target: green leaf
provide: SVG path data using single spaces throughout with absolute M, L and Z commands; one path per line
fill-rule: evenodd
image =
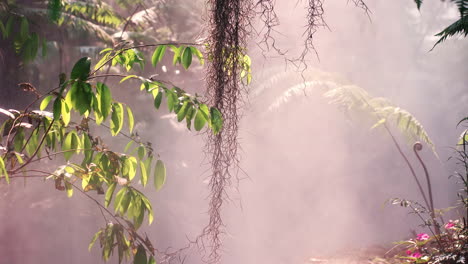
M 152 56 L 152 63 L 155 68 L 157 64 L 158 63 L 163 60 L 162 59 L 165 53 L 167 46 L 165 45 L 159 45 L 155 50 Z
M 134 141 L 132 140 L 130 140 L 127 144 L 124 149 L 124 152 L 127 152 L 129 148 L 130 148 Z
M 20 154 L 16 152 L 14 152 L 15 156 L 20 164 L 23 164 L 24 162 L 23 158 L 22 158 L 21 154 Z M 1 169 L 0 167 L 0 172 L 1 170 Z M 0 166 L 1 167 L 1 164 Z
M 23 148 L 25 140 L 24 132 L 23 128 L 20 128 L 16 134 L 14 140 L 14 150 L 17 152 L 21 152 Z
M 99 237 L 102 232 L 102 230 L 99 230 L 93 237 L 88 247 L 88 250 L 91 251 L 91 249 L 96 241 L 98 237 Z
M 153 256 L 150 256 L 148 263 L 149 264 L 157 264 Z
M 20 36 L 23 40 L 24 39 L 29 35 L 29 23 L 26 17 L 22 17 L 20 27 Z
M 156 163 L 155 169 L 154 180 L 154 184 L 157 191 L 161 189 L 164 184 L 166 180 L 166 169 L 164 163 L 160 160 L 159 159 Z
M 84 162 L 87 163 L 91 162 L 93 154 L 92 145 L 92 143 L 88 135 L 87 134 L 83 134 L 83 143 L 84 153 L 85 157 Z
M 191 122 L 194 117 L 195 112 L 195 108 L 194 108 L 193 104 L 189 104 L 188 109 L 186 115 L 186 121 L 187 127 L 190 131 L 191 130 L 191 126 L 192 122 Z
M 205 116 L 202 112 L 202 110 L 198 110 L 196 116 L 195 115 L 194 126 L 196 131 L 200 131 L 205 125 L 207 120 L 206 121 Z
M 121 103 L 114 103 L 112 106 L 112 111 L 110 124 L 111 134 L 114 136 L 116 136 L 121 130 L 123 126 L 123 120 L 124 116 L 123 107 Z
M 113 194 L 117 185 L 117 183 L 115 182 L 111 184 L 108 188 L 105 195 L 105 207 L 108 207 L 112 199 Z
M 148 177 L 146 167 L 144 162 L 142 161 L 140 161 L 140 166 L 141 178 L 141 182 L 143 186 L 145 186 L 148 180 Z
M 146 251 L 143 245 L 140 244 L 137 249 L 137 251 L 134 258 L 134 264 L 147 264 L 147 260 Z
M 30 156 L 34 153 L 38 146 L 38 130 L 34 130 L 31 134 L 27 144 L 25 147 L 26 153 Z
M 129 75 L 121 79 L 120 83 L 122 83 L 127 80 L 131 78 L 138 78 L 136 79 L 140 78 L 136 75 Z
M 2 157 L 0 157 L 0 176 L 4 176 L 6 180 L 6 181 L 9 185 L 10 182 L 9 175 L 8 175 L 4 161 Z
M 178 122 L 181 122 L 185 117 L 187 113 L 188 109 L 189 106 L 188 101 L 185 101 L 181 108 L 179 110 L 177 114 L 177 118 Z
M 91 65 L 91 59 L 88 57 L 84 57 L 77 61 L 73 68 L 71 72 L 70 78 L 73 79 L 78 79 L 84 81 L 87 79 L 90 73 Z
M 173 91 L 168 90 L 167 93 L 167 103 L 169 111 L 170 112 L 172 112 L 175 108 L 175 107 L 179 102 L 176 93 Z
M 0 23 L 0 30 L 2 34 L 3 39 L 5 39 L 7 34 L 7 32 L 5 26 L 1 20 Z
M 71 158 L 72 155 L 79 152 L 80 144 L 81 146 L 80 139 L 78 136 L 75 131 L 70 131 L 67 135 L 63 143 L 62 149 L 64 152 L 64 156 L 67 161 Z
M 128 176 L 130 181 L 135 177 L 137 169 L 137 161 L 135 157 L 130 157 L 128 158 L 129 166 L 129 172 Z
M 221 114 L 219 110 L 213 107 L 210 108 L 210 113 L 211 119 L 212 129 L 214 133 L 215 134 L 219 133 L 222 128 L 223 124 L 222 114 Z
M 125 188 L 121 188 L 117 193 L 114 200 L 114 209 L 116 213 L 119 209 L 120 209 L 122 201 L 126 194 L 127 188 L 128 187 L 123 187 Z
M 40 110 L 43 111 L 46 109 L 49 103 L 53 97 L 52 95 L 48 95 L 50 96 L 46 96 L 42 101 L 40 105 Z
M 109 114 L 111 110 L 112 102 L 112 96 L 110 90 L 105 84 L 98 82 L 97 85 L 97 92 L 98 96 L 97 97 L 99 102 L 98 103 L 100 112 L 104 120 L 105 119 L 106 119 Z
M 187 69 L 189 68 L 192 62 L 192 49 L 190 47 L 186 47 L 183 52 L 182 54 L 181 61 L 184 68 Z
M 146 150 L 144 146 L 140 145 L 142 146 L 139 146 L 137 151 L 139 159 L 142 160 L 146 154 Z
M 65 187 L 67 195 L 67 197 L 71 198 L 73 194 L 73 187 L 71 183 L 65 180 Z
M 39 47 L 39 38 L 38 34 L 34 32 L 34 33 L 31 34 L 29 42 L 30 42 L 30 59 L 31 61 L 34 60 L 37 55 Z
M 67 126 L 69 123 L 71 119 L 71 107 L 66 101 L 62 101 L 61 99 L 61 116 L 65 126 Z M 55 118 L 55 115 L 54 116 Z
M 128 125 L 129 131 L 131 133 L 132 133 L 134 126 L 134 118 L 131 108 L 127 106 Z
M 53 107 L 53 114 L 54 120 L 59 120 L 61 116 L 62 108 L 62 101 L 60 97 L 59 97 L 55 99 Z
M 91 110 L 91 106 L 93 98 L 93 93 L 91 89 L 91 85 L 86 82 L 78 81 L 73 83 L 72 87 L 68 93 L 67 96 L 71 103 L 72 108 L 79 112 L 81 116 L 82 115 L 86 112 Z
M 196 55 L 201 65 L 204 65 L 204 61 L 203 54 L 202 55 L 201 51 L 194 47 L 190 47 L 190 48 L 192 52 L 192 53 Z
M 162 92 L 159 92 L 155 98 L 154 103 L 155 108 L 158 109 L 159 109 L 160 106 L 162 101 L 162 94 L 163 96 Z
M 41 44 L 42 50 L 41 55 L 43 56 L 41 57 L 46 57 L 47 55 L 47 48 L 48 48 L 46 39 L 44 38 L 42 41 L 42 46 Z
M 12 30 L 12 26 L 14 18 L 14 17 L 10 15 L 5 26 L 6 34 L 4 37 L 4 38 L 8 38 L 10 35 Z
M 183 50 L 184 50 L 184 46 L 177 47 L 175 46 L 171 46 L 171 50 L 174 52 L 173 61 L 173 65 L 175 65 L 179 62 L 181 62 L 181 58 Z

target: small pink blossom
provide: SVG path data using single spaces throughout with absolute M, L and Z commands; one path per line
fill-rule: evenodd
M 410 256 L 414 258 L 421 258 L 422 256 L 422 254 L 420 252 L 416 251 L 414 252 L 410 255 Z
M 451 220 L 449 220 L 449 221 L 445 226 L 444 225 L 445 229 L 449 230 L 447 229 L 455 229 L 456 222 L 455 222 Z
M 412 251 L 411 250 L 407 250 L 406 253 L 409 257 L 412 253 Z
M 424 241 L 429 239 L 430 237 L 428 234 L 424 233 L 419 233 L 421 234 L 417 234 L 417 238 L 416 239 L 420 241 Z

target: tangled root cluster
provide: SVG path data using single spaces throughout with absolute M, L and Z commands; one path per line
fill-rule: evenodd
M 211 105 L 217 108 L 223 116 L 223 128 L 217 135 L 209 134 L 207 151 L 211 156 L 211 165 L 212 173 L 209 184 L 210 189 L 209 208 L 209 222 L 203 231 L 202 237 L 210 252 L 208 258 L 208 263 L 218 263 L 220 259 L 221 238 L 224 226 L 221 216 L 221 207 L 227 196 L 225 189 L 231 184 L 232 179 L 236 174 L 239 160 L 238 153 L 238 137 L 239 109 L 242 99 L 243 87 L 240 81 L 240 73 L 247 40 L 251 28 L 252 10 L 253 5 L 251 0 L 208 0 L 210 17 L 209 26 L 209 52 L 210 64 L 207 74 L 207 92 Z

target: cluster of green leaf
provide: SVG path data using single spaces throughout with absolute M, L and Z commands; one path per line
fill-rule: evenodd
M 153 210 L 150 201 L 137 187 L 145 188 L 151 179 L 156 190 L 161 189 L 166 179 L 166 169 L 163 161 L 155 157 L 151 144 L 142 142 L 133 134 L 135 121 L 131 107 L 114 99 L 110 88 L 105 84 L 96 80 L 110 75 L 99 75 L 99 71 L 106 65 L 119 65 L 130 71 L 136 63 L 144 67 L 144 59 L 141 52 L 132 47 L 117 50 L 109 49 L 103 50 L 101 59 L 92 70 L 91 59 L 86 57 L 77 61 L 71 71 L 69 78 L 63 72 L 59 77 L 59 85 L 41 97 L 40 110 L 31 111 L 27 108 L 23 111 L 0 109 L 0 113 L 8 118 L 0 127 L 0 178 L 4 178 L 8 182 L 19 175 L 43 177 L 54 181 L 56 190 L 65 191 L 70 198 L 76 190 L 94 200 L 110 218 L 106 227 L 98 231 L 91 242 L 90 248 L 98 239 L 101 245 L 103 259 L 107 261 L 116 249 L 118 253 L 119 263 L 126 259 L 132 259 L 137 264 L 155 263 L 154 249 L 148 238 L 144 238 L 137 233 L 146 216 L 150 225 L 153 221 Z M 130 78 L 134 78 L 141 81 L 140 89 L 153 97 L 155 109 L 159 109 L 165 97 L 168 109 L 176 113 L 179 123 L 185 119 L 189 130 L 192 124 L 198 132 L 207 125 L 217 134 L 222 128 L 223 121 L 220 111 L 203 103 L 198 96 L 193 96 L 178 87 L 170 86 L 166 83 L 134 75 L 119 75 L 112 75 L 121 78 L 121 83 Z M 152 59 L 154 65 L 161 61 L 168 46 L 174 53 L 173 61 L 189 68 L 195 55 L 203 64 L 203 54 L 193 46 L 157 45 L 147 45 L 156 47 Z M 120 152 L 111 150 L 100 137 L 94 135 L 91 123 L 108 129 L 112 136 L 124 135 L 129 141 L 124 150 Z M 34 164 L 45 158 L 53 158 L 62 154 L 66 164 L 58 166 L 52 171 L 34 168 Z M 87 194 L 94 191 L 105 196 L 103 205 Z M 130 136 L 122 132 L 125 121 Z M 109 209 L 112 204 L 114 213 Z
M 30 32 L 29 25 L 29 20 L 23 16 L 11 15 L 5 20 L 4 24 L 0 19 L 0 28 L 2 35 L 3 39 L 11 39 L 16 53 L 19 54 L 24 62 L 29 62 L 35 59 L 38 53 L 40 47 L 42 47 L 42 55 L 45 56 L 47 51 L 46 39 L 41 39 L 36 32 Z M 16 24 L 19 25 L 19 29 L 14 28 Z
M 458 34 L 464 35 L 465 38 L 468 34 L 468 0 L 449 0 L 454 3 L 455 3 L 458 9 L 460 16 L 460 18 L 456 21 L 437 34 L 435 35 L 441 38 L 434 44 L 434 47 L 444 41 L 448 38 Z M 423 2 L 422 0 L 414 0 L 416 4 L 419 10 Z
M 125 20 L 113 10 L 112 7 L 101 1 L 95 2 L 69 1 L 59 0 L 37 1 L 32 5 L 10 1 L 4 5 L 5 9 L 0 11 L 0 28 L 3 39 L 11 39 L 12 45 L 16 53 L 21 55 L 23 62 L 27 63 L 32 61 L 36 58 L 39 48 L 42 47 L 42 55 L 46 56 L 47 41 L 44 34 L 42 37 L 38 32 L 29 26 L 33 23 L 37 28 L 39 23 L 43 27 L 54 27 L 72 29 L 89 33 L 93 32 L 97 38 L 107 43 L 112 43 L 113 40 L 108 29 L 117 29 Z M 48 23 L 49 19 L 54 22 L 54 25 Z M 42 28 L 41 32 L 45 32 Z

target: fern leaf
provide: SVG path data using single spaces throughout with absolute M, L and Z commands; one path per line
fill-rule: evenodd
M 411 145 L 416 141 L 421 141 L 427 144 L 431 149 L 434 154 L 438 157 L 433 143 L 421 124 L 412 114 L 405 110 L 393 105 L 388 99 L 380 97 L 373 97 L 367 93 L 367 91 L 360 87 L 355 85 L 345 85 L 329 80 L 322 80 L 314 78 L 300 83 L 289 88 L 273 101 L 268 108 L 269 111 L 280 108 L 285 104 L 292 102 L 297 98 L 307 98 L 303 95 L 315 90 L 325 90 L 323 97 L 327 98 L 330 103 L 336 104 L 348 110 L 352 110 L 362 112 L 377 120 L 372 128 L 387 124 L 393 124 L 408 140 Z M 268 80 L 261 83 L 260 87 L 264 88 L 264 83 L 278 82 L 278 79 L 288 75 L 285 72 L 278 75 L 273 75 L 273 80 Z
M 452 0 L 457 6 L 458 9 L 460 13 L 460 16 L 463 17 L 467 15 L 468 13 L 468 0 Z
M 465 38 L 468 34 L 468 16 L 464 16 L 449 26 L 439 33 L 434 36 L 439 36 L 440 38 L 435 44 L 431 50 L 435 48 L 436 46 L 444 41 L 449 37 L 453 36 L 457 34 L 462 34 Z
M 415 2 L 417 6 L 418 10 L 419 10 L 421 6 L 423 1 L 421 0 L 415 0 Z

